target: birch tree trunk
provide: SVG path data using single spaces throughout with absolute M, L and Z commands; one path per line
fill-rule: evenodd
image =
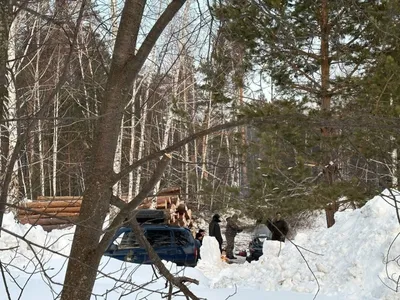
M 242 148 L 241 153 L 242 151 L 241 160 L 241 177 L 240 186 L 246 191 L 247 191 L 248 185 L 247 162 L 246 148 L 247 146 L 247 137 L 246 128 L 244 125 L 241 129 L 241 144 Z M 244 102 L 243 97 L 243 86 L 239 87 L 239 102 L 241 106 L 242 106 Z
M 201 169 L 200 186 L 199 188 L 202 192 L 203 190 L 204 181 L 208 178 L 207 167 L 207 163 L 206 165 L 207 160 L 208 144 L 209 139 L 208 135 L 203 137 L 202 142 L 201 163 Z M 211 120 L 212 100 L 212 94 L 210 91 L 209 96 L 209 98 L 208 105 L 204 119 L 203 126 L 203 127 L 208 128 L 210 125 Z M 202 201 L 198 201 L 198 208 L 200 211 L 200 207 L 203 201 L 201 200 Z M 199 197 L 200 200 L 203 197 Z
M 196 191 L 195 192 L 196 197 L 196 201 L 198 204 L 201 200 L 201 196 L 198 192 L 200 191 L 201 181 L 200 183 L 201 173 L 200 175 L 201 170 L 200 166 L 198 164 L 198 158 L 199 160 L 198 153 L 198 144 L 196 139 L 193 143 L 193 157 L 195 176 L 195 187 Z M 192 119 L 195 120 L 197 112 L 195 103 L 193 106 L 192 117 Z M 191 91 L 193 102 L 195 98 L 196 100 L 196 91 L 193 83 L 193 87 Z
M 189 146 L 187 143 L 184 147 L 184 159 L 185 163 L 183 164 L 184 184 L 184 199 L 187 203 L 188 200 L 189 190 L 189 180 L 190 176 L 189 171 Z M 184 88 L 183 95 L 184 111 L 188 113 L 188 89 L 186 77 L 187 70 L 185 66 L 184 65 L 183 72 L 184 79 L 183 86 L 183 90 Z M 187 119 L 184 127 L 187 128 Z
M 397 148 L 394 148 L 391 153 L 391 158 L 392 162 L 391 165 L 392 183 L 392 188 L 397 189 L 398 185 L 398 153 Z M 394 136 L 390 136 L 390 140 L 395 143 L 396 139 Z M 390 106 L 393 106 L 393 99 L 391 96 L 390 101 Z
M 118 135 L 118 139 L 116 149 L 114 160 L 114 166 L 113 168 L 115 173 L 119 173 L 121 171 L 122 155 L 122 144 L 124 125 L 124 117 L 122 117 L 122 120 L 120 126 L 120 131 Z M 113 187 L 113 195 L 120 197 L 122 193 L 121 188 L 121 181 L 118 181 Z
M 54 108 L 53 117 L 54 115 L 53 128 L 53 135 L 52 168 L 52 195 L 55 196 L 57 195 L 57 167 L 58 139 L 58 128 L 59 106 L 59 101 L 60 103 L 59 96 L 59 92 L 57 92 L 54 101 L 54 105 L 53 110 Z M 61 56 L 60 45 L 58 45 L 57 67 L 56 70 L 56 82 L 58 82 L 60 77 L 60 62 Z
M 148 98 L 150 94 L 150 89 L 149 84 L 146 89 L 146 92 L 144 98 L 141 94 L 141 98 L 142 100 L 140 107 L 142 107 L 142 111 L 141 116 L 139 121 L 140 123 L 140 135 L 138 149 L 137 160 L 140 160 L 142 158 L 144 149 L 145 133 L 145 129 L 147 116 L 148 104 Z M 137 169 L 136 176 L 135 188 L 134 192 L 136 196 L 139 192 L 141 180 L 141 171 L 142 169 L 140 165 Z
M 129 159 L 129 164 L 132 164 L 135 158 L 135 150 L 136 128 L 135 106 L 134 105 L 137 94 L 136 84 L 136 80 L 133 85 L 132 94 L 131 117 L 130 122 L 131 120 L 130 137 Z M 134 172 L 130 172 L 129 174 L 128 183 L 128 195 L 127 202 L 129 202 L 133 199 L 134 185 Z
M 397 175 L 398 171 L 398 155 L 397 148 L 393 149 L 391 154 L 392 162 L 392 171 L 391 169 L 392 175 L 392 188 L 393 188 L 397 189 L 398 183 L 398 179 Z M 394 140 L 394 139 L 392 136 L 391 138 Z
M 42 129 L 43 131 L 42 121 L 38 119 L 38 140 L 39 158 L 40 186 L 41 195 L 45 195 L 45 170 L 44 165 L 43 140 Z M 35 112 L 39 110 L 41 106 L 40 95 L 39 95 L 37 99 L 38 101 L 35 108 Z
M 137 98 L 140 105 L 144 105 L 143 110 L 144 118 L 147 119 L 147 100 L 146 98 L 142 104 L 140 104 L 142 97 L 142 95 L 138 93 L 143 85 L 146 85 L 145 81 L 146 81 L 147 76 L 144 76 L 139 82 L 139 84 L 137 80 L 133 84 L 131 104 L 131 119 L 130 138 L 129 161 L 130 165 L 134 162 L 136 149 L 136 126 L 140 124 L 140 131 L 141 137 L 143 136 L 143 139 L 141 138 L 142 144 L 139 144 L 139 149 L 142 147 L 142 150 L 138 150 L 140 151 L 140 156 L 143 153 L 145 129 L 145 122 L 143 125 L 143 134 L 142 129 L 141 117 L 138 121 L 136 118 L 135 104 Z M 129 172 L 128 183 L 128 195 L 127 202 L 130 202 L 134 197 L 138 193 L 140 184 L 140 180 L 135 179 L 135 172 Z M 149 95 L 148 92 L 145 94 Z M 136 183 L 139 182 L 139 184 Z
M 180 64 L 179 62 L 178 66 L 173 85 L 174 85 L 174 90 L 172 97 L 173 98 L 168 100 L 167 107 L 168 113 L 167 111 L 166 123 L 162 142 L 160 146 L 160 149 L 164 149 L 167 147 L 170 134 L 172 134 L 171 131 L 172 124 L 173 118 L 172 106 L 173 99 L 174 99 L 177 99 L 178 93 L 177 88 L 175 85 L 178 84 L 179 76 L 179 68 Z M 153 193 L 155 195 L 157 195 L 160 186 L 160 182 L 158 182 L 155 187 Z M 153 203 L 153 207 L 156 203 L 156 198 L 154 198 Z
M 29 188 L 29 193 L 28 197 L 35 200 L 37 191 L 33 186 L 37 179 L 40 175 L 40 172 L 36 172 L 37 168 L 35 154 L 35 135 L 32 131 L 28 136 L 27 145 L 27 152 L 28 166 L 27 168 L 28 172 L 27 177 Z M 28 104 L 28 114 L 35 115 L 36 107 L 40 105 L 40 76 L 39 63 L 41 55 L 41 51 L 38 51 L 33 62 L 34 66 L 33 75 L 34 84 L 33 82 L 32 98 L 33 98 L 32 104 Z M 35 30 L 34 34 L 35 36 L 36 47 L 38 50 L 40 46 L 41 36 L 41 30 Z M 38 11 L 41 12 L 41 6 L 38 2 Z M 38 25 L 35 21 L 35 27 Z M 39 22 L 39 20 L 36 21 Z
M 9 155 L 14 152 L 15 147 L 18 135 L 17 124 L 17 98 L 15 81 L 16 79 L 16 38 L 20 17 L 19 13 L 14 19 L 10 27 L 9 35 L 8 54 L 8 70 L 7 74 L 8 82 L 8 99 L 6 107 L 9 117 L 12 121 L 8 122 L 9 149 L 8 151 Z M 8 202 L 11 203 L 19 199 L 19 191 L 18 168 L 18 161 L 16 161 L 12 167 L 12 178 L 10 184 L 8 188 Z M 9 161 L 9 158 L 6 159 Z
M 231 170 L 230 172 L 230 176 L 229 176 L 227 176 L 227 183 L 231 185 L 233 185 L 233 184 L 235 180 L 234 161 L 234 160 L 232 157 L 230 142 L 228 132 L 223 132 L 225 133 L 226 145 L 227 149 L 228 163 Z M 228 201 L 226 202 L 230 202 L 230 193 L 228 193 Z M 230 181 L 229 182 L 229 177 L 230 177 Z M 225 198 L 224 199 L 225 201 Z

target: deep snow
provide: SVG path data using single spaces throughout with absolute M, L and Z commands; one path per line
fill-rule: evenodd
M 389 192 L 385 191 L 383 196 L 376 196 L 360 209 L 335 213 L 336 224 L 327 230 L 321 226 L 297 233 L 294 240 L 283 243 L 268 241 L 264 246 L 264 256 L 257 262 L 229 265 L 220 260 L 216 241 L 210 237 L 205 238 L 201 252 L 202 259 L 196 268 L 179 268 L 170 262 L 165 264 L 174 272 L 184 272 L 186 276 L 197 278 L 200 282 L 200 286 L 190 285 L 190 289 L 199 297 L 219 300 L 234 295 L 230 299 L 313 299 L 317 293 L 317 299 L 342 299 L 389 300 L 400 299 L 400 295 L 395 292 L 400 274 L 400 267 L 398 263 L 400 252 L 400 243 L 397 239 L 400 227 L 393 200 L 386 198 Z M 3 232 L 0 239 L 0 259 L 3 265 L 8 289 L 11 294 L 11 299 L 17 299 L 22 286 L 28 282 L 20 299 L 37 300 L 55 299 L 60 290 L 65 270 L 66 258 L 36 247 L 36 257 L 26 243 Z M 140 266 L 133 264 L 127 264 L 108 258 L 103 258 L 101 264 L 101 273 L 96 283 L 94 293 L 103 299 L 116 299 L 123 294 L 128 294 L 121 299 L 161 299 L 161 295 L 149 292 L 153 290 L 162 291 L 165 287 L 165 281 L 156 279 L 150 266 Z M 11 214 L 6 214 L 4 222 L 4 228 L 37 244 L 49 246 L 53 250 L 66 256 L 69 252 L 74 229 L 56 230 L 47 235 L 40 227 L 32 228 L 27 225 L 16 224 Z M 0 299 L 8 299 L 0 273 Z M 136 287 L 153 280 L 140 290 L 135 292 Z M 118 284 L 110 277 L 122 279 Z M 400 194 L 394 190 L 396 197 L 400 200 Z M 43 265 L 37 264 L 39 258 Z M 11 279 L 10 273 L 18 284 Z M 37 272 L 30 277 L 32 271 Z M 317 224 L 324 223 L 317 220 Z M 46 269 L 45 275 L 42 268 Z

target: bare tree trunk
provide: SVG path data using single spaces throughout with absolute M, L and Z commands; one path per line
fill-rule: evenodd
M 43 163 L 41 159 L 39 170 L 41 171 L 37 172 L 35 171 L 39 168 L 33 163 L 36 162 L 35 155 L 35 137 L 33 133 L 31 133 L 28 138 L 29 138 L 29 156 L 31 164 L 29 164 L 29 177 L 30 183 L 31 199 L 34 199 L 35 194 L 34 189 L 32 182 L 36 183 L 39 177 L 40 187 L 40 191 L 41 195 L 44 195 L 44 183 L 41 182 L 42 178 L 42 171 Z M 39 69 L 41 54 L 39 50 L 35 58 L 34 80 L 33 95 L 32 116 L 37 111 L 40 106 L 40 67 Z M 39 120 L 36 130 L 38 131 L 38 138 L 37 142 L 39 146 L 39 156 L 42 155 L 41 142 L 41 120 Z M 41 39 L 41 31 L 37 29 L 36 34 L 36 47 L 39 48 Z
M 173 137 L 173 130 L 170 129 L 173 128 L 173 113 L 172 108 L 173 102 L 177 100 L 179 96 L 180 92 L 179 85 L 180 87 L 180 78 L 183 78 L 184 82 L 186 80 L 185 75 L 180 73 L 184 66 L 186 58 L 186 51 L 184 48 L 185 41 L 184 39 L 186 31 L 185 30 L 187 24 L 188 14 L 190 6 L 190 1 L 187 1 L 186 3 L 180 28 L 180 37 L 178 41 L 178 53 L 179 57 L 174 80 L 173 83 L 173 94 L 167 105 L 167 116 L 163 139 L 160 149 L 164 149 L 168 144 L 168 140 L 170 136 Z M 155 195 L 159 192 L 160 182 L 158 182 L 154 190 Z
M 321 0 L 321 18 L 320 22 L 321 38 L 320 52 L 321 58 L 321 106 L 322 110 L 326 111 L 330 111 L 331 96 L 329 91 L 330 83 L 329 85 L 330 79 L 329 44 L 329 34 L 330 28 L 329 30 L 328 7 L 328 0 Z
M 241 141 L 242 147 L 241 164 L 242 168 L 241 169 L 241 180 L 240 185 L 241 187 L 245 187 L 247 191 L 248 184 L 247 165 L 247 155 L 246 157 L 247 150 L 246 152 L 247 143 L 246 128 L 244 125 L 241 129 Z M 240 105 L 243 105 L 243 86 L 239 87 L 239 101 Z
M 94 110 L 93 112 L 89 105 L 89 101 L 86 102 L 86 107 L 88 114 L 89 115 L 93 115 L 97 117 L 99 115 L 98 100 L 99 102 L 98 97 L 96 89 L 94 91 Z M 88 62 L 88 67 L 89 73 L 92 79 L 94 77 L 93 68 L 93 63 L 91 59 L 89 59 Z M 89 50 L 87 46 L 87 43 L 83 43 L 84 45 L 84 49 L 87 57 L 90 57 Z M 94 132 L 94 130 L 95 129 L 91 128 L 91 132 Z
M 229 182 L 231 186 L 233 184 L 235 180 L 234 161 L 232 158 L 231 149 L 229 138 L 229 136 L 227 132 L 223 132 L 225 133 L 227 150 L 228 161 L 230 169 L 230 176 L 228 176 L 227 177 L 227 182 Z M 228 197 L 227 201 L 229 204 L 230 200 L 230 193 L 228 193 Z M 229 177 L 230 177 L 230 183 L 228 177 L 229 179 Z M 224 199 L 225 201 L 225 198 Z
M 13 21 L 10 27 L 8 45 L 8 68 L 9 72 L 7 72 L 8 82 L 8 99 L 6 109 L 8 112 L 8 116 L 12 121 L 8 121 L 8 138 L 9 142 L 8 144 L 9 148 L 8 153 L 13 153 L 16 143 L 18 135 L 17 124 L 17 98 L 15 81 L 16 79 L 16 38 L 19 22 L 19 14 Z M 12 178 L 10 184 L 8 188 L 8 202 L 12 203 L 19 198 L 19 191 L 18 168 L 18 161 L 15 161 L 12 167 Z M 6 159 L 9 161 L 9 158 Z
M 136 80 L 133 85 L 132 94 L 131 116 L 130 142 L 129 155 L 129 164 L 132 164 L 134 160 L 135 156 L 135 150 L 136 128 L 135 107 L 134 105 L 137 94 L 136 84 Z M 129 202 L 133 199 L 134 183 L 134 172 L 130 172 L 129 174 L 128 185 L 128 197 L 127 202 Z
M 140 137 L 139 141 L 138 150 L 137 160 L 139 160 L 142 158 L 144 149 L 145 133 L 145 127 L 147 118 L 148 98 L 150 94 L 150 88 L 148 84 L 146 91 L 146 93 L 144 97 L 141 95 L 140 99 L 142 99 L 141 107 L 143 107 L 143 110 L 140 119 Z M 137 169 L 136 176 L 135 191 L 135 195 L 139 193 L 140 186 L 141 180 L 141 168 L 140 165 Z
M 203 137 L 202 142 L 201 162 L 202 166 L 201 169 L 200 186 L 199 188 L 202 192 L 203 188 L 204 182 L 208 177 L 207 168 L 207 163 L 206 165 L 207 159 L 208 143 L 209 139 L 208 135 Z M 207 110 L 205 116 L 204 123 L 203 121 L 204 127 L 208 128 L 210 125 L 211 120 L 212 100 L 212 93 L 210 92 Z M 200 209 L 200 207 L 203 201 L 201 200 L 202 201 L 198 201 L 198 209 Z M 202 199 L 202 196 L 200 196 L 199 199 Z
M 11 26 L 12 18 L 12 8 L 11 1 L 2 1 L 0 5 L 0 171 L 3 176 L 6 166 L 9 148 L 8 143 L 8 131 L 7 126 L 4 120 L 7 118 L 8 112 L 4 109 L 7 102 L 8 102 L 7 77 L 8 48 L 9 42 L 9 31 Z
M 80 70 L 82 78 L 83 86 L 83 90 L 85 102 L 84 106 L 87 110 L 83 110 L 83 113 L 88 119 L 91 115 L 91 110 L 89 104 L 89 97 L 88 90 L 86 82 L 86 75 L 83 64 L 83 50 L 79 49 L 77 54 L 79 63 Z M 81 43 L 81 44 L 86 46 L 85 38 L 82 33 L 81 35 L 80 33 Z
M 184 180 L 184 200 L 186 201 L 188 200 L 189 190 L 189 180 L 190 176 L 189 171 L 189 146 L 187 143 L 184 147 L 184 159 L 185 163 L 183 164 Z M 187 105 L 188 99 L 188 93 L 187 89 L 188 89 L 187 85 L 186 74 L 186 67 L 184 67 L 183 75 L 185 79 L 184 82 L 184 92 L 183 96 L 184 110 L 186 112 L 188 112 L 188 103 Z M 186 128 L 188 126 L 186 125 L 185 125 Z M 187 124 L 187 120 L 186 123 Z
M 392 161 L 390 170 L 392 175 L 392 188 L 393 188 L 397 189 L 398 185 L 398 153 L 397 148 L 394 148 L 391 153 L 391 157 Z M 390 140 L 395 143 L 396 139 L 394 136 L 390 136 Z M 393 106 L 393 99 L 391 96 L 390 101 L 390 106 Z
M 53 125 L 53 134 L 52 167 L 52 195 L 55 196 L 57 195 L 57 174 L 58 140 L 58 126 L 59 108 L 59 104 L 60 100 L 59 97 L 59 93 L 57 92 L 54 100 L 54 104 L 53 108 L 54 110 L 53 114 L 54 118 Z M 60 62 L 61 56 L 60 45 L 58 45 L 57 65 L 56 72 L 56 82 L 58 82 L 60 77 Z
M 124 126 L 124 118 L 123 116 L 120 127 L 120 131 L 118 135 L 118 139 L 114 161 L 114 166 L 113 168 L 115 173 L 119 173 L 121 171 L 122 155 L 122 143 Z M 118 181 L 113 187 L 113 195 L 114 195 L 120 198 L 122 192 L 121 187 L 121 181 Z
M 118 140 L 117 143 L 115 156 L 114 161 L 114 171 L 115 173 L 119 173 L 121 169 L 122 144 L 123 134 L 123 129 L 124 119 L 122 116 L 122 120 L 120 126 L 120 132 L 118 136 Z M 118 30 L 117 17 L 117 5 L 116 0 L 111 0 L 110 6 L 111 8 L 111 20 L 112 24 L 111 29 L 112 39 L 112 43 L 115 47 L 114 39 L 116 38 Z M 113 187 L 113 194 L 116 196 L 120 197 L 121 191 L 121 183 L 119 180 Z
M 198 165 L 198 146 L 197 141 L 196 139 L 193 143 L 193 157 L 192 161 L 194 162 L 195 180 L 195 185 L 196 189 L 195 193 L 196 197 L 196 201 L 198 204 L 201 200 L 201 195 L 199 195 L 199 194 L 201 183 L 200 184 L 201 176 L 199 172 L 200 171 L 200 167 Z M 194 84 L 191 92 L 193 101 L 196 99 L 196 93 L 195 89 Z M 192 119 L 194 120 L 196 116 L 196 107 L 194 103 L 193 108 L 192 115 Z
M 101 105 L 101 113 L 102 119 L 97 124 L 96 133 L 91 155 L 90 172 L 87 178 L 86 190 L 83 197 L 78 224 L 76 228 L 62 293 L 61 300 L 86 300 L 90 299 L 103 249 L 98 250 L 99 242 L 102 232 L 102 227 L 109 208 L 114 182 L 113 162 L 117 145 L 117 140 L 124 109 L 128 101 L 132 85 L 149 54 L 162 32 L 185 2 L 184 0 L 172 0 L 168 6 L 144 39 L 137 53 L 135 49 L 145 6 L 145 0 L 133 0 L 124 2 L 118 33 L 115 44 L 111 66 Z
M 40 180 L 40 187 L 41 195 L 45 195 L 45 178 L 44 161 L 43 146 L 42 127 L 42 121 L 38 119 L 38 139 L 39 159 L 39 168 L 40 176 L 39 174 Z M 35 111 L 37 110 L 41 107 L 40 98 L 40 97 L 36 100 L 38 100 Z
M 167 111 L 168 109 L 167 115 L 164 133 L 162 142 L 160 146 L 160 149 L 165 149 L 167 146 L 170 135 L 172 135 L 171 131 L 173 118 L 172 105 L 173 99 L 169 99 L 167 106 Z M 158 182 L 155 187 L 153 192 L 155 196 L 159 192 L 160 182 Z M 177 99 L 177 89 L 178 88 L 174 87 L 174 92 L 172 96 L 171 94 L 171 98 Z M 179 73 L 179 68 L 178 68 L 175 80 L 174 81 L 174 86 L 178 83 Z M 152 204 L 156 204 L 156 197 L 153 202 L 155 202 Z
M 189 82 L 188 86 L 188 69 L 187 67 L 188 61 L 185 50 L 185 59 L 183 65 L 182 72 L 182 76 L 184 80 L 183 83 L 183 101 L 184 111 L 188 113 L 188 90 L 190 84 L 194 89 L 194 82 Z M 189 196 L 189 180 L 190 176 L 189 169 L 189 146 L 187 143 L 184 147 L 184 161 L 185 161 L 183 169 L 184 173 L 184 194 L 185 192 L 184 200 L 188 202 Z M 184 29 L 188 21 L 188 16 L 191 2 L 189 0 L 186 4 L 184 14 Z M 190 74 L 190 79 L 194 80 L 193 74 Z M 186 30 L 183 30 L 184 34 L 186 35 Z M 191 68 L 192 73 L 194 68 Z M 187 119 L 186 122 L 187 125 Z M 194 101 L 195 97 L 193 100 Z
M 221 152 L 219 150 L 218 154 L 213 171 L 213 176 L 214 180 L 212 182 L 213 191 L 216 191 L 218 185 L 220 185 L 221 179 L 217 177 L 217 174 L 219 162 L 221 156 Z M 213 209 L 215 195 L 213 192 L 210 197 L 210 206 L 209 208 L 211 212 Z M 224 133 L 222 133 L 220 139 L 220 148 L 222 148 L 223 144 L 224 137 Z M 216 179 L 218 180 L 215 180 Z
M 392 164 L 391 168 L 392 178 L 392 188 L 393 188 L 397 189 L 398 185 L 398 179 L 397 175 L 398 171 L 398 155 L 397 148 L 394 148 L 391 153 Z M 390 138 L 394 139 L 393 137 Z

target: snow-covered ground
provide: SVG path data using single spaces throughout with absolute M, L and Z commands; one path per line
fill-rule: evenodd
M 190 289 L 200 298 L 213 299 L 279 299 L 288 300 L 317 299 L 336 299 L 389 300 L 400 299 L 400 295 L 397 291 L 400 277 L 400 243 L 397 239 L 400 232 L 400 226 L 393 200 L 377 195 L 361 209 L 344 211 L 335 214 L 336 224 L 328 229 L 318 226 L 297 233 L 294 240 L 283 243 L 268 241 L 264 246 L 264 256 L 257 262 L 238 264 L 226 264 L 220 260 L 216 241 L 210 237 L 205 238 L 201 251 L 202 259 L 196 268 L 180 268 L 171 263 L 165 263 L 173 273 L 179 272 L 199 280 L 199 285 L 190 285 Z M 62 256 L 69 253 L 73 230 L 57 230 L 47 234 L 39 228 L 16 224 L 11 214 L 6 214 L 3 228 L 38 245 L 33 247 L 36 253 L 24 242 L 5 232 L 0 236 L 0 259 L 4 270 L 0 274 L 0 299 L 13 299 L 42 300 L 55 299 L 60 290 L 65 271 L 66 258 Z M 125 263 L 104 257 L 101 262 L 101 268 L 94 291 L 98 299 L 162 299 L 160 292 L 165 291 L 165 280 L 155 278 L 151 267 Z M 45 251 L 38 246 L 49 246 L 53 252 Z M 395 192 L 399 201 L 400 194 Z M 317 224 L 325 223 L 317 220 Z

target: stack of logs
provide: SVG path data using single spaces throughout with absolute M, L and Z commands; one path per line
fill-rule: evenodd
M 39 196 L 36 201 L 25 203 L 18 208 L 17 215 L 21 224 L 41 225 L 44 230 L 48 231 L 65 228 L 73 225 L 77 221 L 82 203 L 81 197 L 73 196 L 65 196 L 55 197 Z
M 164 210 L 166 215 L 169 216 L 169 224 L 171 224 L 186 227 L 190 227 L 193 225 L 192 218 L 192 214 L 191 209 L 189 209 L 183 201 L 181 201 L 179 196 L 181 192 L 180 187 L 172 187 L 163 189 L 158 193 L 157 197 L 151 197 L 145 198 L 143 202 L 139 205 L 138 209 L 147 209 L 154 208 L 158 210 Z
M 178 195 L 173 196 L 169 196 L 165 195 L 165 196 L 150 197 L 146 198 L 138 208 L 139 209 L 149 209 L 153 206 L 156 210 L 164 210 L 167 216 L 169 216 L 169 224 L 177 225 L 181 226 L 188 227 L 192 226 L 192 213 L 190 208 L 189 210 L 184 202 L 180 200 Z
M 28 202 L 19 207 L 17 214 L 19 220 L 21 224 L 41 225 L 44 230 L 48 231 L 65 228 L 74 225 L 78 218 L 82 201 L 82 197 L 76 196 L 57 196 L 53 197 L 43 196 L 39 196 L 36 201 Z M 155 209 L 164 211 L 169 220 L 169 224 L 188 227 L 192 226 L 192 214 L 184 202 L 180 201 L 179 196 L 180 192 L 180 188 L 169 188 L 160 191 L 159 196 L 145 198 L 143 202 L 139 205 L 138 209 Z

